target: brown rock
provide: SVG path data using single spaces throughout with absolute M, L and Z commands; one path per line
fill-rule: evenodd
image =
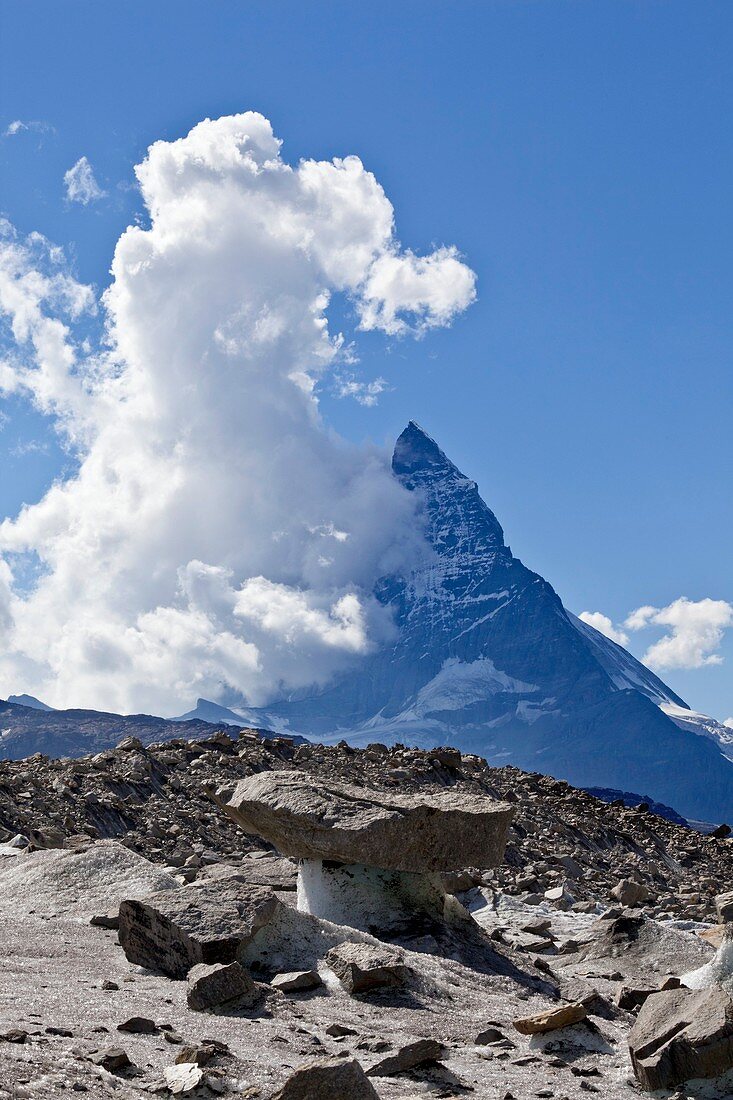
M 322 983 L 321 979 L 317 971 L 313 970 L 282 973 L 275 976 L 270 983 L 272 987 L 280 990 L 283 992 L 298 992 L 310 990 L 319 987 Z
M 367 1076 L 390 1076 L 407 1071 L 425 1063 L 437 1061 L 445 1055 L 445 1048 L 442 1043 L 431 1039 L 422 1039 L 402 1047 L 395 1053 L 379 1061 L 367 1071 Z
M 513 1021 L 514 1028 L 522 1034 L 527 1035 L 539 1034 L 558 1029 L 578 1023 L 585 1019 L 587 1014 L 586 1006 L 576 1002 L 562 1005 L 542 1013 L 529 1017 L 520 1018 Z

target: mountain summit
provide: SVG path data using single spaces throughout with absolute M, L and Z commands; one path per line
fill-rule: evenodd
M 384 578 L 377 587 L 378 598 L 392 609 L 398 632 L 396 641 L 320 691 L 272 707 L 262 723 L 278 719 L 294 731 L 323 738 L 346 737 L 357 743 L 380 740 L 428 746 L 447 741 L 496 763 L 511 763 L 582 785 L 646 791 L 692 818 L 718 820 L 733 816 L 733 766 L 710 736 L 701 736 L 685 716 L 694 714 L 672 690 L 628 653 L 567 611 L 551 585 L 513 556 L 496 517 L 479 495 L 477 484 L 465 476 L 417 423 L 411 421 L 395 443 L 392 472 L 408 490 L 420 495 L 431 553 L 409 576 Z

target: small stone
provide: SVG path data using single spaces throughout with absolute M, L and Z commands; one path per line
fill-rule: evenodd
M 328 1026 L 325 1030 L 329 1036 L 338 1038 L 357 1035 L 359 1033 L 352 1028 L 335 1023 Z
M 158 1034 L 160 1030 L 153 1020 L 143 1017 L 135 1016 L 117 1025 L 117 1030 L 123 1032 L 128 1032 L 134 1034 Z
M 105 914 L 96 914 L 92 916 L 89 922 L 91 926 L 99 927 L 116 931 L 119 927 L 119 913 L 116 911 Z
M 122 1048 L 114 1047 L 108 1047 L 95 1052 L 89 1056 L 89 1060 L 95 1065 L 100 1066 L 110 1072 L 125 1068 L 133 1065 L 127 1054 Z
M 104 980 L 101 985 L 101 989 L 105 991 L 119 991 L 119 985 L 115 982 L 111 980 Z
M 438 1061 L 445 1053 L 445 1048 L 442 1043 L 431 1039 L 422 1039 L 402 1047 L 395 1053 L 381 1060 L 367 1071 L 367 1076 L 390 1076 L 410 1070 L 425 1063 Z
M 0 1040 L 11 1043 L 22 1044 L 26 1042 L 28 1035 L 27 1031 L 20 1029 L 11 1029 L 6 1032 L 0 1034 Z
M 640 905 L 649 898 L 649 890 L 644 884 L 638 883 L 631 879 L 621 879 L 611 891 L 611 896 L 625 906 L 633 908 Z
M 569 1026 L 583 1021 L 587 1015 L 587 1011 L 584 1005 L 576 1002 L 562 1005 L 554 1009 L 530 1017 L 520 1018 L 513 1021 L 513 1027 L 522 1034 L 527 1035 L 539 1034 Z
M 207 1064 L 217 1052 L 213 1044 L 204 1043 L 183 1047 L 175 1059 L 175 1064 L 186 1064 L 191 1063 L 199 1066 L 203 1066 Z
M 496 1043 L 501 1041 L 506 1038 L 501 1031 L 495 1027 L 490 1027 L 478 1033 L 474 1040 L 475 1045 L 486 1045 Z
M 169 1091 L 172 1095 L 183 1095 L 194 1092 L 204 1080 L 204 1073 L 198 1065 L 186 1063 L 163 1068 L 164 1078 Z
M 404 986 L 411 972 L 409 967 L 404 964 L 403 957 L 397 953 L 386 949 L 375 948 L 370 945 L 345 942 L 330 950 L 326 956 L 326 963 L 336 975 L 349 993 L 358 994 L 385 987 L 398 988 Z
M 250 1006 L 258 999 L 259 991 L 246 970 L 237 961 L 226 964 L 200 964 L 192 968 L 188 975 L 187 1000 L 189 1007 L 197 1011 L 204 1011 L 217 1008 L 235 1002 Z
M 715 902 L 718 921 L 722 924 L 733 922 L 733 892 L 727 892 L 716 896 Z
M 278 989 L 283 992 L 298 992 L 310 990 L 318 987 L 323 984 L 317 970 L 309 970 L 307 971 L 301 971 L 282 973 L 275 976 L 270 983 L 272 987 Z

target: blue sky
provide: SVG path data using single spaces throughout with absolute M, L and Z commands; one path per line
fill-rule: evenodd
M 389 387 L 372 408 L 323 392 L 321 405 L 330 423 L 349 439 L 393 440 L 410 417 L 420 421 L 464 471 L 477 480 L 516 554 L 551 581 L 571 610 L 601 611 L 618 623 L 640 605 L 666 606 L 678 598 L 733 600 L 731 577 L 731 243 L 733 10 L 726 2 L 541 2 L 316 4 L 199 2 L 27 2 L 3 6 L 0 40 L 0 128 L 18 120 L 37 124 L 0 141 L 1 209 L 23 234 L 36 229 L 67 250 L 79 280 L 104 288 L 116 239 L 143 209 L 132 171 L 153 140 L 175 140 L 203 118 L 253 109 L 271 119 L 288 161 L 358 154 L 394 203 L 401 243 L 418 251 L 455 243 L 478 276 L 478 301 L 451 325 L 416 341 L 359 335 L 359 377 L 385 377 Z M 13 515 L 73 464 L 43 417 L 18 398 L 2 404 L 0 515 Z M 720 646 L 723 664 L 661 674 L 691 705 L 723 718 L 733 714 L 733 630 Z M 63 174 L 85 155 L 105 196 L 86 205 L 65 200 Z M 630 647 L 639 656 L 662 632 L 633 634 Z M 349 315 L 336 304 L 332 316 L 349 331 Z

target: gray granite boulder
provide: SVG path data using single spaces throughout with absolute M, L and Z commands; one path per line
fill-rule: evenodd
M 198 963 L 227 963 L 236 960 L 258 930 L 272 920 L 283 904 L 269 888 L 249 885 L 241 876 L 235 875 L 189 886 L 179 890 L 158 892 L 143 899 L 122 901 L 119 913 L 119 941 L 128 959 L 134 963 L 178 979 L 185 978 L 189 970 Z
M 364 1072 L 359 1062 L 355 1059 L 324 1058 L 309 1062 L 299 1067 L 288 1079 L 283 1087 L 273 1096 L 271 1100 L 348 1100 L 379 1100 L 378 1094 Z
M 651 994 L 644 1003 L 629 1036 L 629 1046 L 634 1073 L 645 1090 L 668 1089 L 692 1079 L 717 1077 L 733 1068 L 733 1002 L 721 989 L 714 986 L 697 992 L 682 988 Z
M 399 795 L 305 775 L 293 771 L 263 772 L 239 782 L 226 810 L 247 834 L 264 837 L 282 853 L 302 860 L 333 861 L 415 873 L 427 873 L 471 866 L 486 868 L 498 865 L 503 858 L 507 831 L 514 812 L 513 807 L 473 791 L 447 789 L 442 791 Z
M 404 963 L 403 956 L 394 950 L 379 948 L 366 944 L 345 942 L 329 950 L 325 958 L 326 963 L 336 975 L 345 989 L 352 994 L 366 993 L 379 988 L 399 988 L 405 985 L 411 974 L 410 968 Z
M 247 971 L 238 962 L 234 961 L 226 964 L 198 964 L 189 971 L 187 986 L 187 1002 L 189 1007 L 197 1011 L 214 1010 L 235 1004 L 243 1006 L 251 1006 L 260 997 L 260 992 Z

